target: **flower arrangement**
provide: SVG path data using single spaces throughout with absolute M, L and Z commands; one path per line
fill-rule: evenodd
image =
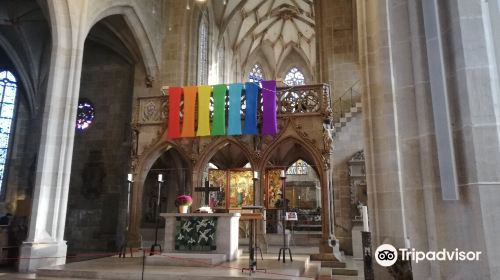
M 191 205 L 193 201 L 191 196 L 189 195 L 178 195 L 175 200 L 175 205 L 178 206 L 191 206 Z

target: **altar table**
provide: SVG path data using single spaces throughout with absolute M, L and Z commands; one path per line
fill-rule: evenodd
M 239 225 L 240 213 L 190 213 L 186 214 L 178 213 L 162 213 L 159 215 L 165 218 L 165 232 L 164 253 L 188 253 L 211 254 L 225 254 L 227 261 L 233 260 L 238 257 Z M 196 230 L 195 234 L 196 238 L 192 238 L 190 234 L 193 230 Z M 185 240 L 186 237 L 188 242 L 179 242 Z M 210 227 L 212 224 L 216 229 Z

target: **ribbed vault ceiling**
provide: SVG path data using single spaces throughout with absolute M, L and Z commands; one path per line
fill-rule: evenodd
M 225 5 L 220 1 L 215 2 L 214 9 L 218 22 L 221 26 L 222 36 L 226 33 L 230 45 L 235 52 L 239 53 L 242 63 L 260 46 L 266 46 L 268 59 L 273 59 L 275 63 L 279 63 L 293 48 L 300 51 L 309 64 L 314 64 L 315 58 L 315 28 L 313 4 L 312 0 L 227 0 Z

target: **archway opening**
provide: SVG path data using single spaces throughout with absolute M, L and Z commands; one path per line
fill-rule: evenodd
M 291 235 L 291 240 L 297 245 L 317 245 L 322 233 L 322 223 L 321 182 L 319 177 L 318 168 L 313 156 L 301 143 L 294 139 L 290 138 L 280 143 L 269 156 L 265 169 L 265 187 L 266 191 L 265 200 L 265 204 L 267 209 L 266 226 L 267 234 L 282 233 L 284 229 Z M 295 219 L 285 220 L 283 224 L 284 217 L 292 216 L 297 218 Z M 283 201 L 283 191 L 285 195 L 285 201 Z M 286 216 L 286 212 L 293 213 Z
M 190 181 L 190 171 L 188 163 L 177 149 L 170 147 L 158 157 L 151 167 L 145 179 L 143 187 L 141 221 L 141 235 L 144 243 L 153 242 L 155 235 L 155 231 L 157 223 L 159 228 L 163 229 L 165 225 L 163 220 L 158 217 L 159 213 L 176 213 L 177 209 L 174 203 L 175 198 L 179 195 L 184 194 L 191 194 Z M 158 236 L 164 236 L 161 229 Z M 162 183 L 159 182 L 159 175 L 161 174 Z
M 210 159 L 204 169 L 203 176 L 203 181 L 210 186 L 220 188 L 220 191 L 216 191 L 208 193 L 204 192 L 200 192 L 198 196 L 198 201 L 199 205 L 209 206 L 216 211 L 225 212 L 240 209 L 245 206 L 254 205 L 255 201 L 255 193 L 253 179 L 253 172 L 252 165 L 240 146 L 234 143 L 229 142 L 222 145 Z

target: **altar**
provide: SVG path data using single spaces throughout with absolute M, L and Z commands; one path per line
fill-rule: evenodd
M 148 264 L 169 265 L 174 265 L 207 266 L 237 259 L 238 255 L 239 225 L 240 213 L 191 213 L 187 214 L 175 213 L 163 213 L 159 215 L 165 219 L 164 244 L 163 252 L 161 255 L 148 258 Z

